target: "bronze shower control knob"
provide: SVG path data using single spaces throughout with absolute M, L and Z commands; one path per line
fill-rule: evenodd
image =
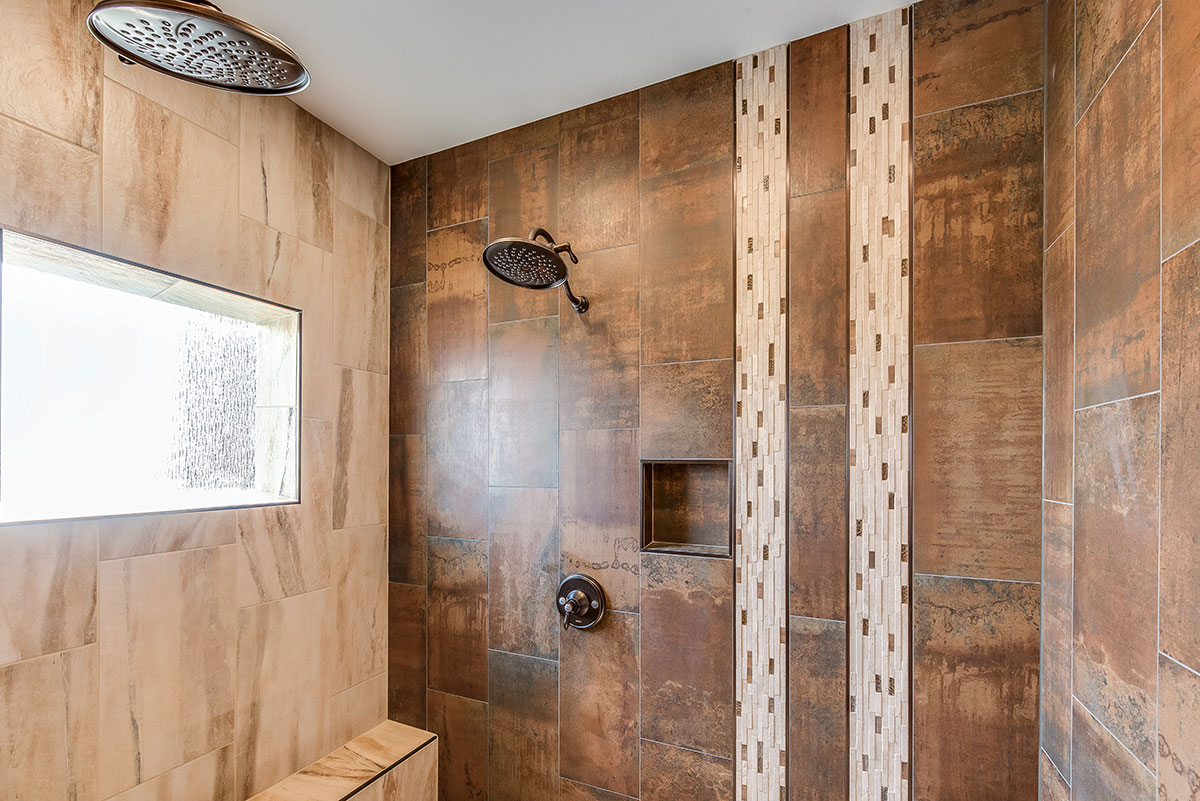
M 600 585 L 591 577 L 580 574 L 574 574 L 564 579 L 559 585 L 556 604 L 559 613 L 562 617 L 564 630 L 570 628 L 586 629 L 591 627 L 600 621 L 604 614 L 606 603 L 604 592 Z

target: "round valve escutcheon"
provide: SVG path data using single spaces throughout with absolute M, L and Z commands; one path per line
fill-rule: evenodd
M 574 574 L 564 579 L 559 585 L 556 604 L 559 613 L 562 617 L 564 630 L 569 628 L 586 629 L 596 625 L 603 617 L 606 606 L 605 594 L 599 583 L 589 576 L 578 574 Z

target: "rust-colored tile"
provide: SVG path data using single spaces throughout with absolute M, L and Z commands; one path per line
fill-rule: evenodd
M 489 801 L 558 801 L 559 717 L 558 662 L 492 650 L 489 659 Z
M 1073 498 L 1073 434 L 1075 401 L 1074 360 L 1075 292 L 1074 231 L 1072 227 L 1050 248 L 1045 255 L 1044 334 L 1044 382 L 1043 497 L 1070 504 Z
M 642 182 L 641 207 L 641 287 L 642 364 L 732 357 L 733 353 L 733 232 L 732 167 L 727 159 Z
M 1070 801 L 1070 788 L 1062 774 L 1058 771 L 1044 750 L 1040 754 L 1040 801 Z
M 559 151 L 557 144 L 526 151 L 489 164 L 489 237 L 494 240 L 503 237 L 524 237 L 535 227 L 545 228 L 555 237 L 559 236 L 558 208 L 559 189 Z M 560 292 L 531 290 L 514 286 L 489 275 L 489 316 L 492 323 L 558 314 Z
M 580 264 L 572 268 L 573 289 L 589 297 L 590 307 L 585 314 L 563 313 L 560 317 L 560 425 L 564 429 L 636 428 L 639 424 L 639 288 L 640 252 L 636 244 L 597 252 L 580 254 Z
M 488 188 L 488 140 L 484 138 L 428 156 L 428 229 L 434 229 L 478 219 L 487 216 Z
M 644 467 L 643 491 L 644 539 L 660 543 L 711 546 L 728 550 L 730 546 L 732 509 L 730 465 L 726 462 L 695 464 L 665 462 Z
M 837 190 L 791 199 L 789 211 L 789 264 L 788 335 L 789 403 L 794 406 L 845 404 L 848 391 L 847 303 L 848 289 L 848 212 L 846 191 Z
M 1077 68 L 1076 91 L 1076 120 L 1081 117 L 1113 73 L 1158 6 L 1157 0 L 1076 0 L 1076 54 Z
M 638 240 L 639 157 L 639 120 L 634 107 L 633 114 L 586 127 L 573 127 L 564 131 L 560 146 L 560 198 L 562 238 L 572 243 L 577 251 L 595 250 L 633 243 Z
M 919 347 L 914 354 L 913 466 L 913 527 L 914 568 L 917 573 L 1038 581 L 1040 574 L 1040 500 L 1042 353 L 1040 338 Z
M 1200 720 L 1200 674 L 1160 654 L 1158 681 L 1158 746 L 1159 798 L 1165 801 L 1189 801 L 1196 794 L 1197 778 L 1200 774 L 1200 731 L 1197 726 Z
M 788 755 L 790 776 L 788 801 L 842 801 L 848 797 L 848 711 L 846 661 L 846 628 L 845 623 L 792 616 L 789 620 L 788 665 L 788 720 L 789 732 Z
M 488 137 L 489 160 L 494 161 L 501 160 L 517 154 L 557 143 L 559 139 L 562 120 L 562 115 L 555 115 L 512 128 Z
M 440 382 L 487 378 L 488 273 L 482 262 L 482 253 L 487 243 L 488 221 L 482 220 L 431 232 L 428 238 L 427 290 L 428 344 L 431 381 Z
M 733 568 L 728 560 L 658 554 L 642 554 L 641 644 L 642 666 L 642 737 L 724 757 L 733 755 Z M 650 775 L 643 774 L 643 793 L 653 782 Z M 643 759 L 646 767 L 659 760 Z
M 426 284 L 422 282 L 391 288 L 390 350 L 390 431 L 391 435 L 420 434 L 425 432 L 429 376 L 429 358 L 427 340 Z
M 848 27 L 841 26 L 791 43 L 789 47 L 789 117 L 788 170 L 791 196 L 796 197 L 845 187 L 847 178 L 848 126 Z
M 562 129 L 564 136 L 574 129 L 588 127 L 626 117 L 637 117 L 639 114 L 640 92 L 635 90 L 567 111 L 561 115 L 562 121 Z
M 1042 601 L 1042 650 L 1040 683 L 1041 693 L 1041 745 L 1064 774 L 1070 771 L 1070 757 L 1072 630 L 1073 508 L 1063 504 L 1046 502 L 1043 506 Z
M 1200 665 L 1200 627 L 1196 626 L 1195 613 L 1200 607 L 1200 493 L 1195 480 L 1200 466 L 1200 395 L 1195 388 L 1200 384 L 1200 270 L 1200 245 L 1194 245 L 1167 262 L 1162 269 L 1164 383 L 1162 390 L 1162 519 L 1160 573 L 1160 618 L 1161 650 L 1190 665 Z
M 1135 759 L 1089 712 L 1077 699 L 1073 706 L 1072 768 L 1072 801 L 1151 801 L 1155 796 L 1155 776 Z
M 1160 174 L 1159 169 L 1159 39 L 1157 26 L 1151 26 L 1135 45 L 1076 129 L 1076 405 L 1082 407 L 1159 389 Z M 1087 3 L 1078 3 L 1081 27 Z
M 629 801 L 629 797 L 590 786 L 563 779 L 560 784 L 559 795 L 559 801 Z
M 846 620 L 848 591 L 847 455 L 848 451 L 846 408 L 838 406 L 790 409 L 788 534 L 790 554 L 789 579 L 789 609 L 791 614 L 834 620 Z
M 550 659 L 557 659 L 559 643 L 559 617 L 552 602 L 559 582 L 560 541 L 558 491 L 554 489 L 512 488 L 493 488 L 490 492 L 489 517 L 490 546 L 489 559 L 489 646 L 498 650 Z
M 485 703 L 430 690 L 428 694 L 428 729 L 438 736 L 438 801 L 488 801 L 488 709 Z
M 916 771 L 914 797 L 936 801 L 948 801 L 967 798 L 988 801 L 1037 798 L 1039 629 L 1039 589 L 1037 584 L 922 576 L 915 578 L 913 615 L 914 761 L 922 767 Z
M 1163 257 L 1174 254 L 1200 237 L 1200 85 L 1195 70 L 1196 54 L 1200 48 L 1200 4 L 1186 0 L 1171 0 L 1163 3 L 1162 34 L 1162 126 L 1162 191 Z
M 1045 240 L 1047 244 L 1058 238 L 1074 220 L 1074 187 L 1075 179 L 1074 126 L 1075 118 L 1074 103 L 1075 59 L 1074 44 L 1075 0 L 1048 0 L 1046 10 L 1047 42 L 1045 88 Z
M 490 420 L 489 473 L 491 486 L 557 487 L 558 483 L 558 424 L 559 414 L 558 391 L 558 318 L 540 318 L 490 326 L 489 386 Z
M 429 542 L 428 627 L 428 688 L 479 700 L 487 700 L 487 617 L 488 595 L 488 544 L 484 542 L 431 538 Z
M 591 575 L 604 586 L 610 609 L 637 612 L 639 597 L 639 575 L 638 538 L 640 522 L 638 432 L 629 430 L 596 430 L 592 431 L 563 431 L 561 438 L 561 460 L 562 570 L 564 574 L 579 572 Z
M 1158 396 L 1146 396 L 1081 411 L 1076 416 L 1076 445 L 1073 642 L 1074 663 L 1073 692 L 1138 758 L 1147 763 L 1154 759 L 1154 698 L 1156 681 L 1159 463 Z
M 391 241 L 391 286 L 395 287 L 424 281 L 426 273 L 427 185 L 427 159 L 423 157 L 391 167 L 390 233 Z
M 734 778 L 732 762 L 728 759 L 678 748 L 652 741 L 643 741 L 643 758 L 642 801 L 678 801 L 683 798 L 692 801 L 730 801 L 734 796 Z
M 1027 336 L 1041 334 L 1043 145 L 1042 93 L 1034 92 L 917 118 L 914 123 L 914 331 L 916 344 Z
M 394 582 L 424 585 L 426 580 L 426 546 L 427 526 L 425 437 L 420 434 L 389 438 L 389 579 Z
M 641 370 L 641 455 L 647 459 L 674 458 L 732 458 L 734 364 L 731 359 L 645 366 Z
M 561 695 L 561 719 L 570 723 L 562 726 L 560 748 L 561 776 L 635 798 L 639 792 L 639 616 L 634 614 L 610 612 L 595 629 L 587 631 L 571 630 L 562 635 L 560 671 L 562 685 L 569 690 Z
M 1043 59 L 1043 0 L 927 0 L 913 7 L 913 112 L 919 115 L 971 104 L 1041 88 Z
M 428 535 L 433 536 L 476 539 L 486 539 L 487 509 L 488 387 L 484 380 L 434 385 L 431 389 L 428 414 L 426 499 L 428 514 Z
M 426 585 L 389 583 L 388 658 L 388 671 L 387 706 L 389 718 L 418 728 L 426 728 L 427 647 L 426 626 Z
M 640 140 L 641 174 L 643 178 L 666 174 L 711 161 L 731 161 L 734 147 L 734 75 L 732 62 L 723 62 L 713 66 L 667 80 L 640 90 L 641 135 Z

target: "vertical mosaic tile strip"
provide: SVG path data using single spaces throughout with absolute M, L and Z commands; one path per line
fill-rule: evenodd
M 850 601 L 850 798 L 854 801 L 907 801 L 910 796 L 910 704 L 909 435 L 911 282 L 910 275 L 910 11 L 900 9 L 850 25 L 850 401 Z
M 736 497 L 735 583 L 739 617 L 736 628 L 737 788 L 740 801 L 778 801 L 786 798 L 787 535 L 786 522 L 787 464 L 787 142 L 787 47 L 782 45 L 736 61 L 736 165 L 735 169 L 737 358 L 735 467 Z

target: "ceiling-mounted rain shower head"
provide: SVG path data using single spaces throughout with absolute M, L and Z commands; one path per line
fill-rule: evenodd
M 261 95 L 286 95 L 301 91 L 309 85 L 309 74 L 297 57 L 282 41 L 251 25 L 221 12 L 217 6 L 206 0 L 100 0 L 88 16 L 87 25 L 92 34 L 105 45 L 116 52 L 124 63 L 135 63 L 185 81 L 239 93 Z
M 561 254 L 566 253 L 574 264 L 579 263 L 569 243 L 556 244 L 552 236 L 544 228 L 534 228 L 526 239 L 514 237 L 501 238 L 489 244 L 484 250 L 483 259 L 486 267 L 495 276 L 508 283 L 519 287 L 533 289 L 552 289 L 562 285 L 567 298 L 576 312 L 582 314 L 589 308 L 587 297 L 577 297 L 571 292 L 568 282 L 568 268 Z

